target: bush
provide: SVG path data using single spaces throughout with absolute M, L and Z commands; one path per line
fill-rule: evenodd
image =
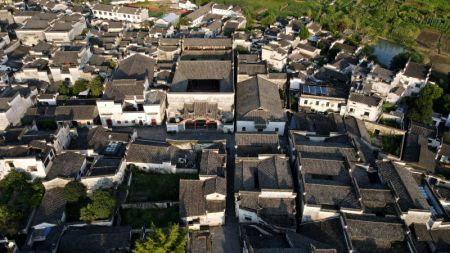
M 77 95 L 81 92 L 85 91 L 87 88 L 87 81 L 83 80 L 77 80 L 74 85 L 72 89 L 72 93 L 76 95 Z
M 58 93 L 61 95 L 65 95 L 69 96 L 71 94 L 71 90 L 69 86 L 67 84 L 63 83 L 58 87 Z
M 397 107 L 397 105 L 390 103 L 384 103 L 383 106 L 383 112 L 390 113 L 388 112 L 394 111 Z
M 443 134 L 443 143 L 450 145 L 450 133 L 446 132 Z
M 67 202 L 72 203 L 80 201 L 86 198 L 86 187 L 81 183 L 77 181 L 71 181 L 65 186 L 64 191 L 64 197 Z
M 386 119 L 382 118 L 380 121 L 381 124 L 391 127 L 399 129 L 401 129 L 401 124 L 396 121 L 392 119 Z
M 165 227 L 170 223 L 179 222 L 179 211 L 178 207 L 168 207 L 170 208 L 147 209 L 129 208 L 121 210 L 121 215 L 123 223 L 129 225 L 133 228 L 140 228 L 145 227 L 149 228 L 153 224 L 160 227 Z
M 92 96 L 97 97 L 101 96 L 103 92 L 103 79 L 99 76 L 98 76 L 87 83 L 87 88 L 89 88 Z
M 382 138 L 382 148 L 384 152 L 397 156 L 401 155 L 400 154 L 400 151 L 403 138 L 403 136 L 399 135 L 384 135 L 380 138 Z
M 80 210 L 80 220 L 91 222 L 97 220 L 107 219 L 110 218 L 116 206 L 116 200 L 108 191 L 104 190 L 96 190 L 90 198 L 89 204 Z

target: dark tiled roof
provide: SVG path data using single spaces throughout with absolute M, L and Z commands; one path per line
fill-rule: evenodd
M 192 21 L 197 19 L 205 15 L 211 11 L 211 8 L 214 3 L 212 2 L 210 2 L 206 4 L 205 5 L 200 7 L 196 10 L 186 16 L 188 19 L 192 20 Z
M 226 162 L 226 156 L 223 154 L 219 154 L 218 150 L 202 150 L 200 161 L 200 169 L 199 174 L 202 175 L 223 175 L 224 173 L 224 165 Z
M 59 224 L 62 218 L 65 208 L 66 202 L 64 198 L 64 187 L 57 187 L 55 188 L 47 189 L 44 195 L 40 205 L 33 219 L 32 226 L 38 225 L 42 223 Z
M 305 183 L 304 186 L 305 195 L 305 199 L 306 203 L 311 204 L 319 205 L 330 206 L 338 208 L 353 208 L 360 209 L 360 204 L 357 198 L 355 191 L 351 185 L 341 185 L 321 184 L 317 184 Z
M 395 74 L 396 73 L 388 69 L 386 69 L 378 65 L 375 65 L 373 69 L 371 70 L 370 74 L 376 78 L 380 78 L 382 80 L 386 82 L 390 82 L 394 78 Z
M 405 68 L 404 73 L 405 76 L 411 77 L 419 79 L 426 79 L 427 76 L 429 71 L 429 67 L 425 65 L 416 63 L 410 61 Z
M 114 131 L 109 130 L 100 126 L 99 126 L 88 129 L 88 128 L 77 128 L 78 136 L 72 139 L 69 149 L 74 150 L 81 150 L 92 149 L 96 152 L 100 152 L 111 142 L 117 142 L 128 143 L 130 139 L 130 134 L 126 133 Z
M 276 155 L 259 160 L 256 158 L 249 158 L 238 160 L 236 161 L 235 186 L 235 191 L 244 190 L 269 189 L 276 189 L 289 190 L 293 189 L 293 181 L 289 164 L 287 157 Z
M 180 217 L 198 216 L 206 214 L 206 200 L 203 193 L 203 189 L 204 183 L 199 180 L 180 180 L 180 190 L 179 194 L 180 206 Z
M 145 80 L 146 77 L 148 77 L 150 82 L 153 79 L 154 71 L 155 60 L 149 57 L 139 54 L 135 54 L 125 59 L 120 62 L 118 67 L 113 76 L 114 79 L 128 79 Z
M 261 218 L 270 224 L 277 225 L 275 226 L 289 227 L 296 228 L 295 215 L 296 210 L 295 207 L 295 198 L 259 198 L 258 203 L 259 207 L 258 214 Z
M 80 63 L 80 59 L 77 51 L 57 51 L 51 61 L 52 65 L 56 66 L 71 65 L 77 65 Z
M 243 75 L 255 76 L 258 74 L 266 74 L 267 72 L 266 64 L 264 63 L 256 63 L 258 64 L 250 63 L 240 63 L 238 69 L 238 74 Z
M 384 162 L 380 161 L 376 163 L 383 181 L 388 182 L 392 185 L 393 189 L 399 198 L 398 202 L 402 211 L 407 211 L 410 209 L 414 209 L 429 210 L 430 206 L 425 198 L 419 190 L 419 185 L 413 177 L 410 171 L 391 162 Z
M 163 143 L 132 143 L 129 147 L 127 153 L 127 162 L 134 163 L 152 163 L 161 164 L 164 162 L 171 162 L 171 149 L 173 149 L 169 144 Z
M 43 118 L 41 117 L 51 118 L 57 121 L 81 121 L 88 120 L 93 121 L 98 115 L 97 107 L 94 105 L 68 105 L 66 106 L 55 106 L 57 107 L 52 106 L 38 107 L 29 108 L 26 113 L 25 117 L 34 119 Z
M 231 48 L 232 46 L 232 39 L 226 38 L 202 39 L 204 38 L 187 38 L 183 40 L 183 46 L 186 47 L 221 47 Z
M 180 180 L 180 190 L 179 194 L 180 206 L 180 216 L 185 217 L 205 215 L 207 211 L 210 212 L 223 212 L 225 209 L 225 200 L 206 200 L 206 195 L 217 193 L 219 194 L 226 195 L 226 179 L 221 177 L 215 177 L 210 179 L 202 180 Z
M 84 155 L 72 152 L 66 152 L 56 156 L 51 167 L 49 172 L 48 172 L 46 177 L 49 181 L 57 177 L 70 178 L 74 178 L 79 172 L 82 166 L 86 159 Z
M 311 238 L 315 240 L 329 245 L 336 249 L 338 253 L 343 253 L 349 251 L 347 247 L 346 240 L 341 220 L 338 216 L 337 218 L 331 218 L 318 221 L 314 222 L 305 223 L 300 225 L 297 232 L 306 235 Z
M 437 130 L 436 128 L 430 125 L 425 124 L 418 122 L 411 121 L 410 126 L 410 133 L 416 134 L 416 135 L 425 137 L 430 138 L 431 136 L 431 138 L 435 137 Z
M 232 66 L 231 61 L 215 61 L 211 60 L 199 61 L 183 61 L 178 62 L 174 77 L 172 82 L 174 86 L 175 85 L 184 81 L 189 80 L 231 80 Z
M 260 77 L 253 77 L 237 84 L 236 101 L 237 120 L 248 120 L 267 124 L 268 121 L 286 121 L 286 116 L 283 110 L 281 100 L 278 95 L 278 85 Z
M 313 113 L 298 112 L 293 115 L 290 125 L 290 129 L 303 131 L 314 132 L 319 135 L 328 135 L 332 132 L 345 133 L 345 127 L 342 123 L 342 117 L 337 114 L 330 114 L 326 115 Z
M 144 91 L 145 89 L 143 81 L 138 81 L 135 79 L 117 79 L 110 82 L 107 82 L 104 93 L 102 98 L 107 100 L 111 99 L 115 101 L 122 101 L 129 96 L 133 97 L 136 96 L 144 96 Z
M 374 215 L 361 215 L 345 214 L 346 232 L 352 242 L 353 247 L 359 252 L 405 252 L 409 252 L 406 242 L 406 232 L 404 224 L 395 216 L 378 217 Z
M 189 253 L 212 253 L 211 249 L 212 245 L 211 236 L 209 232 L 210 231 L 205 231 L 199 230 L 201 231 L 190 231 L 189 234 L 189 243 L 188 241 L 189 246 L 188 246 L 190 250 Z
M 275 154 L 279 153 L 279 138 L 277 133 L 235 133 L 235 144 L 237 148 L 236 152 L 238 156 L 258 156 L 258 154 Z
M 128 252 L 131 246 L 131 227 L 119 226 L 88 226 L 90 225 L 82 227 L 70 227 L 64 232 L 58 248 L 58 252 L 71 253 L 78 253 L 82 252 L 87 253 Z
M 372 106 L 376 106 L 375 107 L 379 105 L 381 101 L 381 98 L 374 96 L 370 96 L 362 94 L 356 93 L 351 93 L 349 97 L 349 102 L 353 102 L 365 104 L 372 107 Z

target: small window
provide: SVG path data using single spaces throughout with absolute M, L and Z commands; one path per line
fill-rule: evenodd
M 90 125 L 92 123 L 89 121 L 87 121 L 87 125 Z
M 279 128 L 275 128 L 275 131 L 278 132 L 279 130 Z
M 354 108 L 350 108 L 350 112 L 354 112 Z
M 309 100 L 304 100 L 304 104 L 307 105 L 308 101 Z
M 246 132 L 244 131 L 246 131 L 246 127 L 242 127 L 242 131 Z
M 128 124 L 129 123 L 128 120 L 123 121 L 126 123 L 124 124 Z
M 368 112 L 364 112 L 364 116 L 369 116 L 370 113 Z
M 247 216 L 244 216 L 244 219 L 248 221 L 252 221 L 251 217 Z
M 316 105 L 318 106 L 319 105 L 319 101 L 316 101 Z
M 329 107 L 330 106 L 330 102 L 327 102 L 326 105 L 326 107 Z
M 121 124 L 121 121 L 117 121 L 117 124 Z
M 132 120 L 132 123 L 135 124 L 137 122 L 134 120 Z
M 29 166 L 27 170 L 29 172 L 36 172 L 37 171 L 37 167 L 35 166 Z

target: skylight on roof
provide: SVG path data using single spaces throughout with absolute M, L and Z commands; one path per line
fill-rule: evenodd
M 316 95 L 327 95 L 329 94 L 328 89 L 327 87 L 320 86 L 316 86 L 306 85 L 304 86 L 303 87 L 303 93 L 311 94 Z

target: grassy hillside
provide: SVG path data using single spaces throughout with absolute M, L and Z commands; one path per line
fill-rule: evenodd
M 321 23 L 324 28 L 337 33 L 341 32 L 348 28 L 354 29 L 363 34 L 373 37 L 381 36 L 394 40 L 404 45 L 411 46 L 416 45 L 414 40 L 423 28 L 432 28 L 440 31 L 444 33 L 450 33 L 450 5 L 448 0 L 337 0 L 331 1 L 325 0 L 216 0 L 215 2 L 227 4 L 238 5 L 243 8 L 247 18 L 251 20 L 255 18 L 257 11 L 267 7 L 268 13 L 268 17 L 272 19 L 276 16 L 295 16 L 308 15 L 313 17 L 317 21 Z M 198 5 L 209 1 L 205 0 L 197 0 Z

